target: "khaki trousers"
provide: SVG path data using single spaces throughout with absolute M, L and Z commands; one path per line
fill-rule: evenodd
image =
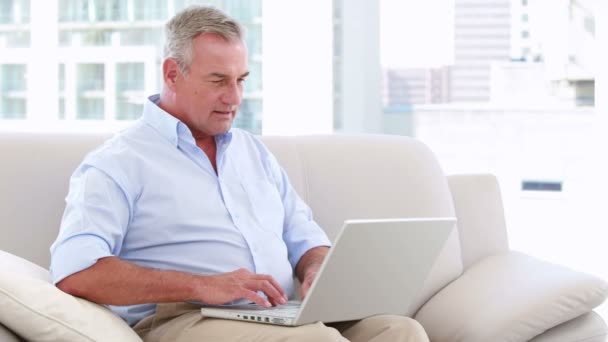
M 422 326 L 411 318 L 393 315 L 386 315 L 376 316 L 357 321 L 329 324 L 317 323 L 295 327 L 288 327 L 203 317 L 198 306 L 185 303 L 158 304 L 156 313 L 144 319 L 135 325 L 134 329 L 145 342 L 200 342 L 267 341 L 271 342 L 280 341 L 307 341 L 322 342 L 326 341 L 381 342 L 428 342 L 429 340 Z

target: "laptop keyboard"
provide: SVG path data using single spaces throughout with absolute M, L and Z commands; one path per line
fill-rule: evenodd
M 264 308 L 260 306 L 256 307 L 255 314 L 265 315 L 270 316 L 295 317 L 299 311 L 301 302 L 290 302 L 286 303 L 286 304 L 270 308 Z

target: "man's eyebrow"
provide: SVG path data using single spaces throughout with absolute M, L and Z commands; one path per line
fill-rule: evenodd
M 225 74 L 214 72 L 213 72 L 208 75 L 210 77 L 225 78 L 226 76 Z
M 226 78 L 227 76 L 228 75 L 220 73 L 214 72 L 213 72 L 208 75 L 209 77 Z M 238 78 L 243 78 L 247 77 L 250 73 L 251 72 L 247 71 Z

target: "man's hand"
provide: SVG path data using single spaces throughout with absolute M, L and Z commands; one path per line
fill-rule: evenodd
M 268 275 L 264 275 L 254 274 L 245 269 L 240 269 L 232 272 L 210 276 L 205 276 L 200 289 L 200 298 L 204 303 L 211 304 L 221 304 L 243 298 L 247 299 L 260 305 L 267 307 L 274 306 L 286 303 L 288 299 L 284 291 L 275 279 Z M 258 290 L 262 292 L 269 298 L 267 300 L 257 294 Z
M 296 274 L 302 285 L 301 288 L 301 299 L 305 298 L 321 266 L 323 261 L 329 250 L 329 247 L 323 246 L 316 247 L 309 250 L 301 257 L 296 267 Z

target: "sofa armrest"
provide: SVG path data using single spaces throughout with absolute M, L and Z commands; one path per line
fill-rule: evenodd
M 424 326 L 431 340 L 435 342 L 449 341 L 453 342 L 464 341 L 468 342 L 485 341 L 527 341 L 549 329 L 590 311 L 604 301 L 608 295 L 608 283 L 595 277 L 574 271 L 564 267 L 548 263 L 518 252 L 509 252 L 488 257 L 472 266 L 459 278 L 439 292 L 420 309 L 415 318 Z
M 465 174 L 447 176 L 458 222 L 458 226 L 463 264 L 464 269 L 486 256 L 507 252 L 509 248 L 506 230 L 503 205 L 499 186 L 495 176 L 488 174 Z

